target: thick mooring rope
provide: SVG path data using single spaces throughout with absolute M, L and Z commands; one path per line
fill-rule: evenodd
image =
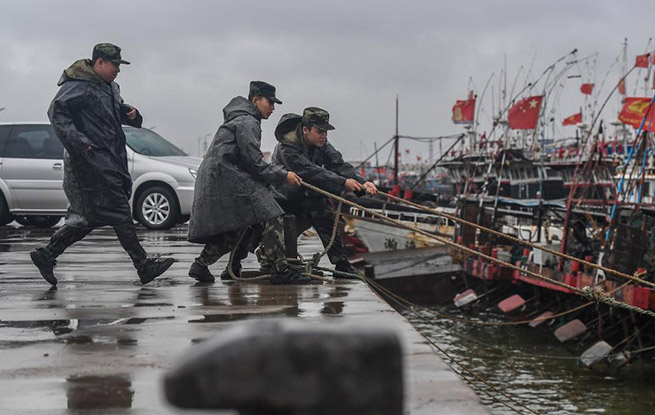
M 532 248 L 540 250 L 571 261 L 576 261 L 586 266 L 636 282 L 645 285 L 655 288 L 655 283 L 650 282 L 632 275 L 628 274 L 590 262 L 586 260 L 572 256 L 562 252 L 553 250 L 547 247 L 532 243 L 498 231 L 458 217 L 439 210 L 420 205 L 384 192 L 381 191 L 377 192 L 395 201 L 408 205 L 425 212 L 431 213 L 480 230 Z
M 585 291 L 562 282 L 492 257 L 459 244 L 448 239 L 425 231 L 415 226 L 408 225 L 398 220 L 390 218 L 384 215 L 337 195 L 331 193 L 305 182 L 301 182 L 302 185 L 316 192 L 349 205 L 384 221 L 420 234 L 467 253 L 472 256 L 476 256 L 534 278 L 566 289 L 590 300 L 600 302 L 617 307 L 622 308 L 655 318 L 655 313 L 615 300 L 610 301 L 590 295 L 589 290 Z M 632 279 L 641 280 L 635 275 Z

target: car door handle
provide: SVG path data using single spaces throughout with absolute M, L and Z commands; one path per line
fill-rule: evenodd
M 53 169 L 56 170 L 62 170 L 63 167 L 63 163 L 57 162 L 59 163 L 54 163 L 53 165 Z

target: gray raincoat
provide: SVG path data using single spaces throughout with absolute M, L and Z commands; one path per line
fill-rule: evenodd
M 354 179 L 361 183 L 365 183 L 364 177 L 358 174 L 354 166 L 344 161 L 340 152 L 327 141 L 322 147 L 317 147 L 306 142 L 302 135 L 301 115 L 289 113 L 282 116 L 275 131 L 275 137 L 279 142 L 276 147 L 272 159 L 272 165 L 282 166 L 296 173 L 305 181 L 324 190 L 339 195 L 345 188 L 345 179 Z M 279 201 L 293 203 L 304 197 L 324 197 L 309 189 L 282 184 L 276 187 L 275 198 Z
M 223 110 L 224 122 L 219 128 L 199 168 L 195 188 L 194 199 L 189 227 L 188 241 L 196 243 L 205 243 L 210 242 L 222 233 L 239 229 L 277 217 L 284 213 L 271 194 L 268 184 L 279 185 L 285 180 L 288 171 L 278 166 L 273 166 L 265 162 L 260 148 L 261 142 L 261 117 L 254 105 L 244 97 L 239 96 L 232 99 Z
M 92 69 L 90 60 L 81 58 L 64 71 L 58 83 L 60 87 L 48 110 L 48 116 L 57 136 L 65 148 L 64 161 L 64 181 L 63 186 L 70 205 L 66 219 L 67 225 L 75 227 L 95 227 L 118 224 L 131 219 L 129 200 L 132 188 L 132 184 L 127 162 L 126 141 L 121 125 L 125 124 L 140 128 L 143 120 L 140 114 L 133 120 L 128 120 L 125 114 L 133 108 L 123 103 L 118 84 L 105 82 Z

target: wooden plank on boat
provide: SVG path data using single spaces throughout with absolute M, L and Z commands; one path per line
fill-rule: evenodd
M 529 327 L 535 328 L 542 324 L 543 322 L 548 320 L 549 318 L 553 316 L 553 312 L 549 311 L 546 311 L 538 316 L 529 323 Z
M 477 295 L 472 289 L 469 289 L 465 291 L 461 293 L 460 293 L 454 297 L 454 303 L 456 307 L 462 307 L 476 300 L 477 300 L 478 296 Z
M 509 297 L 499 303 L 498 304 L 498 308 L 505 313 L 509 313 L 523 306 L 526 302 L 520 295 L 516 294 Z
M 562 343 L 577 337 L 586 332 L 587 328 L 585 324 L 579 319 L 575 319 L 558 328 L 554 333 L 555 337 Z
M 580 360 L 588 367 L 610 354 L 613 348 L 606 342 L 601 340 L 596 343 L 588 349 L 581 354 Z

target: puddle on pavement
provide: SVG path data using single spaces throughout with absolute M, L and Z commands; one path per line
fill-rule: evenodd
M 335 315 L 340 314 L 343 312 L 344 306 L 344 302 L 342 301 L 334 301 L 330 302 L 325 302 L 320 314 Z
M 134 392 L 130 378 L 124 375 L 94 376 L 81 376 L 75 375 L 66 379 L 67 387 L 67 409 L 78 410 L 109 409 L 113 408 L 122 409 L 131 408 L 133 400 Z

